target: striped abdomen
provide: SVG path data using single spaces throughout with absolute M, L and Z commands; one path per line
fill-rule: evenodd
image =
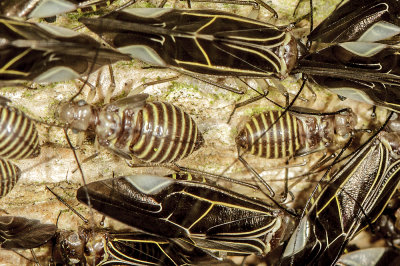
M 0 106 L 0 157 L 12 159 L 19 159 L 32 158 L 38 156 L 40 152 L 40 148 L 38 140 L 38 133 L 32 120 L 27 117 L 23 112 L 15 108 L 7 106 Z
M 236 138 L 237 145 L 254 155 L 267 158 L 282 158 L 294 155 L 296 151 L 300 149 L 302 145 L 299 130 L 299 125 L 296 117 L 287 112 L 274 124 L 273 124 L 283 112 L 280 111 L 268 111 L 255 116 L 251 120 L 245 124 L 245 127 L 241 130 Z
M 184 158 L 200 147 L 204 141 L 202 135 L 193 119 L 180 108 L 168 103 L 160 102 L 149 102 L 138 112 L 134 134 L 135 135 L 130 144 L 130 152 L 136 157 L 146 162 L 163 163 L 173 162 Z
M 0 158 L 0 198 L 3 197 L 12 190 L 16 183 L 20 177 L 21 173 L 21 171 L 17 166 L 10 162 L 6 160 Z

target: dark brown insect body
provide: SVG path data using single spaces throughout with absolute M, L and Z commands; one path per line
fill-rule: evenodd
M 219 187 L 204 183 L 177 180 L 170 178 L 151 175 L 134 175 L 93 182 L 78 189 L 77 199 L 85 204 L 90 200 L 92 208 L 119 221 L 148 233 L 164 238 L 179 239 L 185 243 L 190 243 L 201 249 L 209 251 L 220 257 L 219 253 L 238 254 L 266 254 L 280 245 L 282 237 L 291 223 L 290 218 L 284 214 L 282 210 L 252 198 Z
M 94 228 L 90 229 L 81 227 L 78 231 L 60 230 L 55 234 L 55 243 L 53 255 L 53 259 L 58 264 L 69 265 L 73 264 L 86 265 L 186 265 L 202 260 L 210 260 L 215 261 L 200 249 L 188 243 L 175 239 L 173 240 L 143 233 L 131 232 L 115 231 L 105 228 Z
M 77 231 L 59 230 L 55 236 L 55 244 L 53 256 L 56 263 L 70 264 L 85 263 L 89 265 L 98 265 L 105 256 L 105 247 L 108 236 L 105 230 L 93 232 L 83 228 L 81 228 Z
M 333 115 L 309 115 L 286 112 L 281 118 L 282 111 L 268 111 L 255 116 L 251 119 L 239 133 L 236 139 L 237 145 L 254 155 L 271 159 L 274 158 L 285 158 L 291 156 L 306 154 L 328 147 L 333 148 L 344 143 L 356 124 L 356 117 L 354 113 L 349 111 Z M 274 123 L 279 118 L 275 125 Z
M 98 108 L 81 102 L 75 103 L 68 103 L 62 106 L 60 110 L 60 115 L 61 119 L 74 129 L 81 130 L 85 130 L 89 129 L 94 130 L 101 145 L 106 147 L 115 153 L 125 158 L 129 159 L 133 156 L 145 162 L 160 163 L 170 163 L 184 158 L 200 147 L 203 142 L 203 138 L 194 121 L 188 114 L 178 107 L 168 103 L 162 102 L 146 102 L 148 95 L 142 94 L 126 98 L 110 104 L 103 108 Z

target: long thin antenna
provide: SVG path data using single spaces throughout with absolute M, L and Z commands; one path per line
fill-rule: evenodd
M 81 174 L 83 185 L 86 194 L 87 200 L 87 205 L 89 208 L 90 219 L 91 219 L 92 230 L 91 231 L 93 239 L 94 237 L 94 225 L 95 225 L 93 208 L 92 207 L 91 203 L 91 199 L 90 199 L 87 187 L 87 185 L 83 170 L 77 156 L 75 147 L 72 144 L 68 135 L 67 130 L 68 129 L 64 129 L 64 133 L 68 143 L 72 151 L 79 170 Z M 95 264 L 95 257 L 93 257 L 93 264 Z
M 30 249 L 30 251 L 34 260 L 36 265 L 41 266 L 40 262 L 39 262 L 37 257 L 33 249 Z
M 64 200 L 58 195 L 47 186 L 46 185 L 46 189 L 50 191 L 57 199 L 67 207 L 73 212 L 81 219 L 82 219 L 85 224 L 88 224 L 89 222 L 86 218 L 77 211 Z M 57 219 L 57 223 L 58 221 L 59 216 Z

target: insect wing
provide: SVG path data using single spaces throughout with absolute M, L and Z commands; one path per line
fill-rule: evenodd
M 39 220 L 28 219 L 23 217 L 11 216 L 0 216 L 0 238 L 1 248 L 8 249 L 19 248 L 24 249 L 28 249 L 37 247 L 45 243 L 53 237 L 56 231 L 56 226 L 52 224 L 41 224 Z
M 280 217 L 281 210 L 272 208 L 265 204 L 226 190 L 204 184 L 180 181 L 156 176 L 129 176 L 90 183 L 86 187 L 81 187 L 77 193 L 78 200 L 87 204 L 88 200 L 86 190 L 93 208 L 122 222 L 150 233 L 169 238 L 181 238 L 201 248 L 216 250 L 223 250 L 233 253 L 260 253 L 268 252 L 271 248 L 270 243 L 264 243 L 265 239 L 270 239 L 284 226 Z
M 308 37 L 310 41 L 318 41 L 326 43 L 334 43 L 354 41 L 362 39 L 365 32 L 373 30 L 373 27 L 379 27 L 390 24 L 400 25 L 399 17 L 400 7 L 398 1 L 388 0 L 375 0 L 371 1 L 357 0 L 348 0 L 337 9 L 313 30 Z M 384 30 L 380 32 L 385 32 Z
M 91 30 L 105 37 L 108 42 L 122 52 L 154 65 L 174 67 L 183 70 L 198 73 L 214 75 L 254 76 L 284 75 L 293 67 L 292 62 L 287 62 L 278 56 L 280 47 L 287 45 L 291 48 L 297 47 L 288 33 L 272 25 L 253 20 L 224 12 L 199 10 L 199 11 L 167 9 L 144 9 L 136 8 L 114 13 L 103 19 L 92 19 L 82 18 L 81 21 Z
M 111 49 L 107 48 L 101 48 L 101 44 L 92 38 L 83 34 L 76 33 L 70 30 L 49 25 L 45 25 L 19 21 L 5 17 L 0 17 L 0 38 L 4 40 L 0 48 L 0 64 L 2 68 L 0 72 L 0 86 L 12 85 L 22 80 L 41 82 L 52 82 L 73 79 L 88 73 L 94 63 L 93 71 L 101 66 L 121 60 L 129 60 L 129 57 Z
M 355 154 L 351 158 L 332 179 L 319 196 L 307 214 L 301 221 L 288 243 L 283 255 L 283 265 L 288 265 L 292 259 L 295 265 L 299 263 L 304 264 L 331 265 L 338 259 L 348 241 L 356 234 L 378 218 L 393 194 L 400 180 L 400 161 L 392 162 L 389 149 L 379 141 L 368 145 Z
M 77 1 L 57 0 L 44 0 L 40 1 L 28 0 L 2 0 L 0 4 L 0 15 L 11 17 L 24 17 L 29 18 L 38 17 L 48 17 L 63 13 L 75 10 L 77 6 L 73 3 Z
M 400 255 L 399 251 L 393 248 L 385 247 L 376 247 L 372 248 L 363 249 L 351 252 L 350 252 L 341 256 L 336 265 L 341 266 L 363 265 L 380 266 L 392 266 L 399 265 L 400 261 Z
M 332 46 L 307 56 L 299 62 L 298 71 L 308 75 L 312 81 L 340 95 L 360 101 L 366 102 L 370 104 L 382 106 L 392 110 L 400 110 L 400 71 L 397 66 L 398 54 L 397 50 L 393 46 L 376 43 L 354 42 L 349 42 Z
M 119 108 L 130 108 L 135 109 L 144 107 L 146 100 L 149 96 L 148 94 L 144 93 L 140 94 L 139 94 L 123 98 L 114 102 L 110 104 L 112 109 L 114 105 L 116 107 Z
M 112 259 L 108 263 L 112 261 L 120 261 L 133 264 L 135 263 L 157 265 L 161 264 L 164 265 L 182 265 L 192 263 L 192 260 L 197 260 L 206 257 L 206 254 L 202 251 L 194 246 L 183 242 L 181 240 L 179 244 L 173 242 L 177 240 L 162 238 L 146 234 L 128 233 L 108 233 L 107 250 L 108 253 Z
M 99 7 L 108 5 L 114 1 L 102 0 L 35 0 L 2 0 L 0 4 L 0 14 L 9 17 L 39 18 L 51 17 L 60 14 L 69 12 L 78 9 L 81 11 L 96 11 Z

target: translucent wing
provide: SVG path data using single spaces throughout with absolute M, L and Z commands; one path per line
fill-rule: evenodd
M 281 219 L 281 211 L 263 203 L 224 189 L 201 183 L 193 183 L 155 176 L 138 175 L 136 176 L 122 177 L 90 183 L 85 187 L 81 187 L 77 193 L 78 200 L 87 204 L 89 195 L 92 207 L 124 223 L 156 235 L 171 238 L 179 238 L 200 248 L 215 251 L 225 251 L 229 253 L 249 254 L 254 253 L 262 254 L 279 243 L 272 244 L 265 241 L 265 237 L 280 234 L 286 226 Z
M 38 220 L 28 219 L 23 217 L 11 216 L 0 216 L 0 238 L 1 248 L 8 249 L 18 248 L 23 249 L 28 249 L 37 247 L 45 243 L 53 237 L 56 231 L 56 226 L 53 224 L 43 224 Z
M 363 42 L 349 42 L 335 45 L 334 45 L 309 55 L 299 61 L 299 65 L 295 71 L 307 74 L 312 81 L 341 95 L 356 100 L 366 102 L 370 104 L 382 106 L 396 111 L 400 110 L 400 70 L 397 63 L 399 59 L 398 50 L 395 46 L 377 43 Z
M 314 41 L 318 41 L 326 43 L 335 43 L 353 41 L 358 40 L 365 32 L 378 23 L 390 23 L 396 25 L 400 25 L 399 16 L 400 8 L 398 1 L 390 0 L 374 0 L 370 1 L 358 0 L 349 0 L 344 3 L 313 30 L 309 36 L 309 40 Z
M 89 74 L 90 70 L 95 70 L 101 66 L 115 62 L 119 60 L 127 60 L 130 58 L 111 49 L 101 47 L 101 44 L 92 38 L 86 35 L 77 33 L 67 29 L 52 26 L 19 21 L 5 17 L 0 17 L 0 38 L 1 42 L 0 49 L 0 85 L 3 86 L 18 84 L 22 81 L 51 82 L 62 81 L 72 79 Z
M 114 1 L 100 0 L 2 0 L 0 4 L 0 14 L 9 17 L 39 18 L 44 18 L 54 16 L 59 14 L 66 13 L 78 9 L 88 9 L 91 7 L 95 7 L 94 9 L 99 6 L 106 5 Z

